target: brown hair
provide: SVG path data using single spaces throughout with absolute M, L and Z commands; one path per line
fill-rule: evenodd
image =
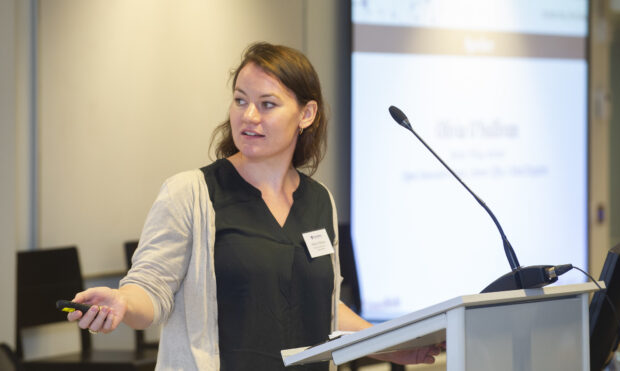
M 282 84 L 293 92 L 299 105 L 303 106 L 313 99 L 317 104 L 317 111 L 313 123 L 299 136 L 293 156 L 292 163 L 295 168 L 307 168 L 310 175 L 315 173 L 326 149 L 327 134 L 326 130 L 327 122 L 318 75 L 305 55 L 295 49 L 284 46 L 261 42 L 250 45 L 244 52 L 241 63 L 231 74 L 233 79 L 232 89 L 234 90 L 238 75 L 242 68 L 249 63 L 253 63 L 265 72 L 279 80 Z M 211 139 L 211 146 L 216 145 L 216 158 L 223 158 L 233 155 L 239 151 L 234 145 L 229 116 L 224 122 L 217 126 Z

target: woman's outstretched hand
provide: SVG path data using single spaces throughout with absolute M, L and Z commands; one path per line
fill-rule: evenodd
M 86 314 L 79 311 L 70 312 L 67 316 L 68 321 L 78 321 L 78 326 L 83 329 L 88 329 L 92 332 L 96 332 L 108 333 L 116 329 L 123 320 L 127 309 L 127 302 L 118 290 L 104 287 L 91 288 L 77 294 L 72 301 L 84 304 L 92 305 L 90 309 Z

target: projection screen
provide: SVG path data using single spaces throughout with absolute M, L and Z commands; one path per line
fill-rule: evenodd
M 587 270 L 588 225 L 587 220 L 587 75 L 588 2 L 584 0 L 489 0 L 461 1 L 439 0 L 352 0 L 352 152 L 351 227 L 362 298 L 362 316 L 372 320 L 385 320 L 461 295 L 477 293 L 502 274 L 510 270 L 499 233 L 488 214 L 413 135 L 395 123 L 387 111 L 390 104 L 398 107 L 408 116 L 414 129 L 494 212 L 514 248 L 522 266 L 569 263 Z M 560 284 L 584 282 L 582 274 L 573 270 L 560 278 Z

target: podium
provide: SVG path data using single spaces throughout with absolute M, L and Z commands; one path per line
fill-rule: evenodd
M 285 366 L 331 360 L 338 365 L 372 354 L 447 342 L 447 371 L 524 370 L 589 370 L 589 294 L 599 289 L 593 282 L 588 283 L 460 296 L 403 316 L 313 347 L 283 350 L 282 354 Z M 603 282 L 598 282 L 601 287 L 605 287 Z

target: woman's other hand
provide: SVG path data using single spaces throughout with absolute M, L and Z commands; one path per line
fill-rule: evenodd
M 68 321 L 78 321 L 78 326 L 83 329 L 88 329 L 92 332 L 99 333 L 97 332 L 108 333 L 116 329 L 123 320 L 127 309 L 127 302 L 119 290 L 106 287 L 95 287 L 76 294 L 72 301 L 92 306 L 86 314 L 79 311 L 72 312 L 67 315 Z
M 413 364 L 431 364 L 435 362 L 435 356 L 439 355 L 443 348 L 444 350 L 446 345 L 433 345 L 435 346 L 430 346 L 408 349 L 386 353 L 372 355 L 373 358 L 402 365 Z

